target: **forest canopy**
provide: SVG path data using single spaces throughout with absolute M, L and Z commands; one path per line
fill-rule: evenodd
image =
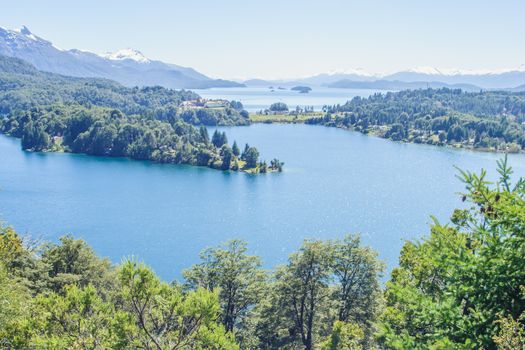
M 376 135 L 397 141 L 443 145 L 447 144 L 462 147 L 499 151 L 516 152 L 525 149 L 525 93 L 515 93 L 499 91 L 464 92 L 458 89 L 432 89 L 409 90 L 397 92 L 378 93 L 366 98 L 356 97 L 342 105 L 324 106 L 325 116 L 310 118 L 305 123 L 339 127 Z

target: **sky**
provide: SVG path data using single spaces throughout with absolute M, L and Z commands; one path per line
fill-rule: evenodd
M 77 48 L 98 53 L 110 52 L 129 47 L 139 50 L 149 58 L 194 68 L 210 77 L 233 79 L 260 78 L 272 79 L 305 77 L 321 73 L 359 69 L 375 73 L 386 73 L 424 66 L 455 69 L 495 69 L 516 68 L 525 65 L 525 0 L 434 0 L 361 0 L 184 0 L 96 0 L 82 1 L 60 0 L 0 0 L 0 26 L 12 29 L 25 25 L 35 34 L 52 42 L 58 47 L 65 49 Z

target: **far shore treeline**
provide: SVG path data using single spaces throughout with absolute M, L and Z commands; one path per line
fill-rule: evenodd
M 225 136 L 218 142 L 211 142 L 205 126 L 228 125 L 246 125 L 250 123 L 247 113 L 239 101 L 222 101 L 219 108 L 206 108 L 204 102 L 199 102 L 203 107 L 183 108 L 183 101 L 202 101 L 196 93 L 183 90 L 178 91 L 159 87 L 128 88 L 109 80 L 88 78 L 76 78 L 38 71 L 32 66 L 19 59 L 0 56 L 0 132 L 22 139 L 22 149 L 37 151 L 61 151 L 103 156 L 125 157 L 156 162 L 205 166 L 217 169 L 261 173 L 282 170 L 283 163 L 274 158 L 269 164 L 259 159 L 259 151 L 254 147 L 245 147 L 248 152 L 236 153 Z
M 523 349 L 525 340 L 525 180 L 511 181 L 512 170 L 505 159 L 498 163 L 499 180 L 494 184 L 488 182 L 484 170 L 479 174 L 460 171 L 459 178 L 465 183 L 465 193 L 460 195 L 462 209 L 456 209 L 447 223 L 432 222 L 429 235 L 418 241 L 406 242 L 400 253 L 399 262 L 383 288 L 379 281 L 384 267 L 372 249 L 362 245 L 358 235 L 349 235 L 333 240 L 306 240 L 296 253 L 289 255 L 287 263 L 270 271 L 262 269 L 261 258 L 249 254 L 246 242 L 236 240 L 202 251 L 199 262 L 183 272 L 184 281 L 164 282 L 146 265 L 130 257 L 117 266 L 97 256 L 84 241 L 66 235 L 57 243 L 40 243 L 21 236 L 8 226 L 0 227 L 0 348 L 5 349 L 298 349 L 312 350 L 385 349 Z
M 525 92 L 492 91 L 466 92 L 459 89 L 442 88 L 438 89 L 429 88 L 396 92 L 377 93 L 365 98 L 356 97 L 341 105 L 326 105 L 319 111 L 298 106 L 289 110 L 288 106 L 281 102 L 272 104 L 268 109 L 260 111 L 250 117 L 252 122 L 277 123 L 302 123 L 343 128 L 396 141 L 474 149 L 486 151 L 507 152 L 521 152 L 525 150 Z

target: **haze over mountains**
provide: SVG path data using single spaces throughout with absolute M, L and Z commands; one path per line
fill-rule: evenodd
M 284 80 L 269 80 L 255 79 L 244 81 L 246 85 L 262 86 L 271 85 L 285 86 L 300 85 L 323 86 L 337 88 L 376 89 L 397 90 L 423 88 L 438 88 L 442 87 L 459 88 L 466 90 L 493 89 L 501 89 L 519 91 L 525 91 L 525 64 L 515 69 L 492 71 L 475 71 L 445 70 L 429 67 L 419 67 L 414 69 L 387 74 L 373 74 L 358 70 L 342 72 L 325 73 L 310 77 L 288 81 Z
M 100 55 L 93 53 L 74 49 L 70 50 L 63 50 L 56 47 L 50 42 L 33 34 L 26 26 L 16 30 L 9 30 L 0 27 L 0 55 L 19 58 L 30 63 L 40 70 L 71 76 L 108 78 L 129 86 L 144 86 L 159 85 L 170 88 L 191 88 L 234 87 L 243 85 L 236 82 L 210 78 L 190 68 L 148 59 L 139 51 L 131 49 L 126 49 L 104 55 Z
M 194 89 L 219 87 L 268 86 L 272 85 L 290 87 L 296 85 L 303 85 L 341 88 L 399 90 L 408 89 L 449 87 L 473 91 L 481 89 L 504 89 L 514 91 L 525 91 L 525 65 L 512 69 L 493 71 L 475 71 L 445 70 L 429 67 L 423 67 L 387 74 L 371 74 L 361 70 L 353 70 L 342 72 L 325 73 L 310 77 L 292 80 L 271 80 L 253 79 L 241 82 L 210 78 L 193 69 L 150 59 L 137 50 L 129 48 L 102 55 L 75 49 L 65 50 L 55 47 L 51 42 L 37 36 L 25 26 L 17 30 L 10 30 L 0 27 L 0 55 L 20 58 L 30 63 L 40 70 L 71 76 L 108 78 L 119 82 L 127 86 L 145 86 L 158 85 L 170 88 L 179 88 Z

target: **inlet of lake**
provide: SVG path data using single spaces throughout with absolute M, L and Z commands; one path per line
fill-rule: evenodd
M 200 167 L 170 165 L 132 160 L 57 153 L 33 153 L 21 151 L 19 139 L 0 135 L 0 218 L 20 232 L 40 239 L 55 241 L 67 232 L 86 240 L 97 252 L 117 263 L 125 257 L 134 256 L 144 261 L 165 279 L 181 278 L 180 272 L 198 261 L 199 250 L 236 238 L 247 240 L 250 253 L 260 255 L 268 268 L 286 262 L 288 255 L 299 248 L 303 240 L 309 238 L 336 238 L 348 233 L 360 233 L 365 244 L 372 246 L 390 269 L 396 265 L 399 252 L 405 240 L 420 238 L 429 232 L 430 214 L 445 222 L 453 210 L 462 204 L 458 194 L 464 187 L 456 178 L 455 166 L 471 171 L 488 170 L 491 180 L 496 178 L 496 162 L 500 154 L 456 150 L 425 145 L 403 144 L 344 130 L 319 126 L 258 124 L 247 127 L 224 127 L 230 141 L 236 140 L 241 146 L 247 142 L 258 147 L 264 159 L 278 158 L 286 163 L 283 173 L 253 175 L 221 171 Z M 517 176 L 525 174 L 525 156 L 512 154 L 509 158 Z

